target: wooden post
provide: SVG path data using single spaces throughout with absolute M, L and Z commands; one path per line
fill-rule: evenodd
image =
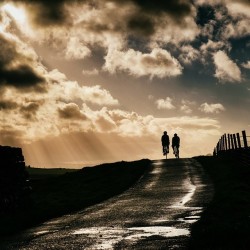
M 221 135 L 220 142 L 220 150 L 223 151 L 224 149 L 223 141 L 223 137 Z
M 230 138 L 230 134 L 227 135 L 228 139 L 228 148 L 230 151 L 231 147 Z
M 233 151 L 235 149 L 233 140 L 233 136 L 234 135 L 230 134 L 231 148 Z
M 243 140 L 244 144 L 244 148 L 248 148 L 247 137 L 246 136 L 246 132 L 244 131 L 242 131 Z
M 213 152 L 213 156 L 216 156 L 217 155 L 216 151 L 216 147 L 215 147 Z
M 219 143 L 218 141 L 216 148 L 217 149 L 216 152 L 217 150 L 217 154 L 218 156 L 219 148 Z
M 225 133 L 224 135 L 224 140 L 225 150 L 227 151 L 228 150 L 227 143 L 227 137 Z
M 240 134 L 238 132 L 237 135 L 238 147 L 241 148 L 242 146 L 241 147 Z
M 233 139 L 235 147 L 236 150 L 238 147 L 236 139 L 236 135 L 234 133 L 233 135 Z

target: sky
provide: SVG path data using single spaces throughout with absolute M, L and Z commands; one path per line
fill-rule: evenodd
M 180 156 L 185 157 L 211 154 L 219 138 L 225 133 L 235 133 L 244 130 L 248 133 L 250 126 L 249 106 L 250 98 L 250 0 L 167 0 L 127 0 L 35 0 L 1 0 L 0 5 L 0 145 L 22 147 L 27 166 L 48 168 L 57 167 L 79 168 L 106 162 L 139 160 L 143 158 L 158 159 L 163 158 L 160 139 L 166 129 L 171 139 L 176 132 L 181 137 Z

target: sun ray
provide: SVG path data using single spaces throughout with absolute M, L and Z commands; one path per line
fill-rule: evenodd
M 25 10 L 23 8 L 14 6 L 13 4 L 8 3 L 4 5 L 1 9 L 5 11 L 9 14 L 20 24 L 24 24 L 26 22 L 27 18 L 27 16 Z

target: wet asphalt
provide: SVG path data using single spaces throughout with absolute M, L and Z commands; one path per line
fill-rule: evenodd
M 1 249 L 35 250 L 52 249 L 90 249 L 88 250 L 108 249 L 187 249 L 190 235 L 190 226 L 199 219 L 203 210 L 211 200 L 213 192 L 213 187 L 208 177 L 198 162 L 193 159 L 170 159 L 166 160 L 154 160 L 152 166 L 135 185 L 125 192 L 102 203 L 88 208 L 77 213 L 71 214 L 51 220 L 36 227 L 12 237 L 5 242 Z

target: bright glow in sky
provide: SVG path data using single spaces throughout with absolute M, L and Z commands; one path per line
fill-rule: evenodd
M 160 0 L 154 5 L 153 1 L 85 0 L 69 1 L 23 0 L 4 0 L 0 5 L 0 145 L 22 146 L 27 164 L 36 167 L 80 167 L 99 163 L 126 160 L 135 160 L 143 158 L 158 159 L 162 157 L 160 139 L 163 131 L 167 129 L 170 139 L 176 132 L 181 138 L 181 157 L 191 157 L 197 155 L 212 153 L 214 147 L 222 134 L 239 132 L 245 129 L 248 133 L 250 122 L 249 110 L 250 96 L 250 30 L 249 1 L 239 0 L 236 5 L 233 0 L 214 1 Z

